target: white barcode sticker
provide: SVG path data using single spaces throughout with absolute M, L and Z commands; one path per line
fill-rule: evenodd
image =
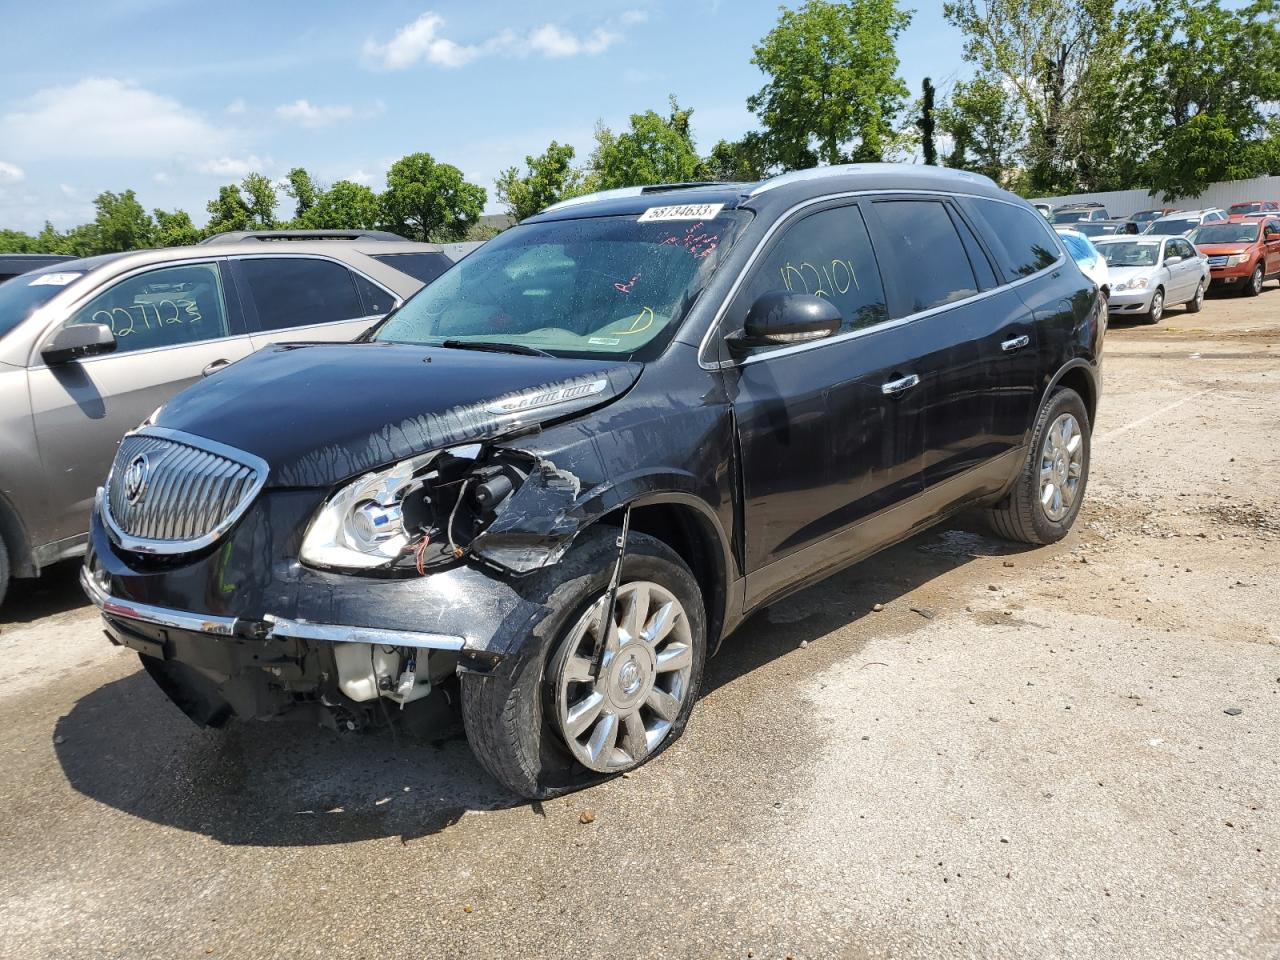
M 638 219 L 639 222 L 712 219 L 720 212 L 724 205 L 722 202 L 712 204 L 690 204 L 648 208 Z
M 82 274 L 74 272 L 66 272 L 62 273 L 47 273 L 39 275 L 28 282 L 29 286 L 47 285 L 58 286 L 65 286 L 78 278 Z

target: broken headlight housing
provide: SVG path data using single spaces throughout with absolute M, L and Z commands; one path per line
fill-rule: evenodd
M 301 545 L 300 560 L 311 566 L 344 570 L 419 570 L 457 560 L 527 473 L 514 463 L 481 462 L 481 443 L 417 456 L 351 481 L 328 499 L 310 523 Z

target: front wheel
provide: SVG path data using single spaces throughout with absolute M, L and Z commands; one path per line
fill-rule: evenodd
M 1147 324 L 1158 324 L 1163 315 L 1165 302 L 1164 290 L 1158 287 L 1152 296 L 1149 310 L 1144 318 Z
M 1088 481 L 1091 430 L 1087 411 L 1081 398 L 1074 390 L 1062 388 L 1053 393 L 1038 416 L 1030 452 L 1012 491 L 1002 503 L 988 512 L 993 530 L 1004 539 L 1039 545 L 1056 542 L 1067 535 L 1080 509 Z
M 543 799 L 591 785 L 648 762 L 681 735 L 698 694 L 706 646 L 706 627 L 701 592 L 692 573 L 675 552 L 652 536 L 630 533 L 614 608 L 602 616 L 616 557 L 616 528 L 596 528 L 584 534 L 563 560 L 527 588 L 526 596 L 552 609 L 523 645 L 490 674 L 462 674 L 462 708 L 468 740 L 481 764 L 507 788 L 527 799 Z M 598 643 L 602 651 L 598 668 L 592 662 Z
M 1244 295 L 1251 297 L 1255 297 L 1261 294 L 1264 283 L 1264 266 L 1260 261 L 1254 269 L 1244 289 Z

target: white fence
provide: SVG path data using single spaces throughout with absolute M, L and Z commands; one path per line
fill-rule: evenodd
M 1152 194 L 1144 190 L 1132 190 L 1074 194 L 1065 196 L 1035 199 L 1058 205 L 1081 202 L 1101 202 L 1114 217 L 1126 217 L 1137 211 L 1169 207 L 1180 209 L 1226 208 L 1233 203 L 1260 199 L 1267 200 L 1280 199 L 1280 176 L 1267 176 L 1254 179 L 1213 184 L 1199 197 L 1178 198 L 1166 203 L 1160 194 Z

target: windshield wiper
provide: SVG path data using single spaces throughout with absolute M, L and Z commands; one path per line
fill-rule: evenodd
M 455 339 L 447 339 L 438 344 L 443 348 L 473 350 L 487 352 L 507 353 L 555 358 L 553 353 L 534 347 L 517 343 L 486 341 L 470 341 Z

